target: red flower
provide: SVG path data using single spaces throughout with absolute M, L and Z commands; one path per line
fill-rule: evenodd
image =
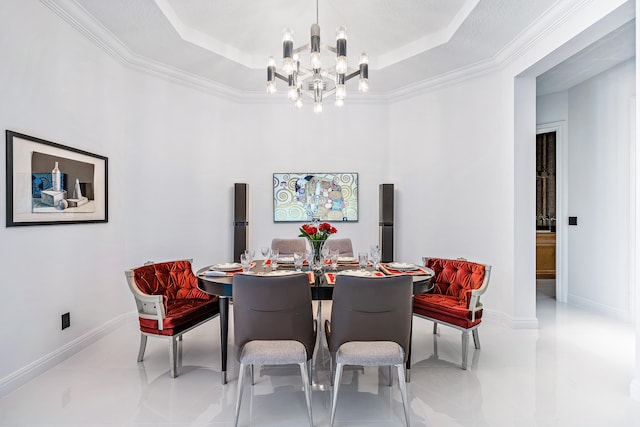
M 329 224 L 325 222 L 326 223 L 321 223 L 316 227 L 309 224 L 305 224 L 300 227 L 300 233 L 299 237 L 304 237 L 315 241 L 322 240 L 326 240 L 329 236 L 329 235 L 337 233 L 337 229 Z

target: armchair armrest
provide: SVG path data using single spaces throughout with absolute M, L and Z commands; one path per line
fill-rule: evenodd
M 125 273 L 130 290 L 134 297 L 136 303 L 138 314 L 140 318 L 157 320 L 159 330 L 163 330 L 163 320 L 166 316 L 165 306 L 162 295 L 151 295 L 141 292 L 135 283 L 134 274 L 133 270 L 127 270 Z
M 480 287 L 471 291 L 471 295 L 469 305 L 469 309 L 472 313 L 472 321 L 475 321 L 475 316 L 477 312 L 481 310 L 483 306 L 480 302 L 480 296 L 486 292 L 488 285 L 490 277 L 491 270 L 491 266 L 485 264 L 485 272 L 483 282 Z

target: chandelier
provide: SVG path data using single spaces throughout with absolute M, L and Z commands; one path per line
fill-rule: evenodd
M 282 71 L 276 70 L 276 62 L 273 56 L 268 57 L 267 72 L 267 92 L 271 94 L 276 93 L 276 77 L 288 84 L 288 98 L 292 100 L 297 108 L 303 108 L 303 96 L 313 99 L 315 113 L 322 113 L 323 99 L 335 95 L 335 105 L 339 107 L 343 106 L 346 95 L 345 83 L 355 77 L 360 75 L 358 89 L 362 92 L 368 92 L 368 57 L 365 52 L 361 54 L 358 69 L 349 68 L 347 62 L 347 37 L 345 27 L 338 27 L 336 33 L 336 42 L 335 47 L 320 42 L 320 28 L 318 24 L 318 1 L 316 0 L 316 23 L 311 26 L 309 43 L 297 48 L 293 48 L 293 31 L 289 29 L 283 30 L 283 50 Z M 321 62 L 321 48 L 335 54 L 335 65 L 323 69 Z M 306 50 L 310 53 L 309 68 L 302 67 L 300 55 Z

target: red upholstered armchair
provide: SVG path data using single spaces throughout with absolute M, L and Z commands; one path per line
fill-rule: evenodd
M 190 260 L 175 261 L 147 264 L 141 267 L 125 271 L 128 285 L 134 296 L 139 316 L 141 336 L 138 358 L 138 363 L 143 360 L 148 335 L 167 338 L 170 342 L 169 353 L 171 368 L 171 377 L 177 377 L 177 367 L 181 358 L 181 343 L 183 334 L 209 320 L 219 314 L 219 305 L 217 297 L 213 297 L 197 289 L 198 280 L 192 271 Z
M 437 324 L 440 323 L 462 331 L 462 369 L 467 369 L 468 332 L 472 332 L 476 350 L 481 348 L 477 329 L 482 321 L 483 308 L 479 297 L 486 292 L 489 281 L 491 266 L 462 260 L 456 260 L 433 258 L 425 258 L 425 266 L 435 271 L 433 293 L 417 295 L 414 297 L 413 314 L 434 322 L 433 333 L 437 334 Z

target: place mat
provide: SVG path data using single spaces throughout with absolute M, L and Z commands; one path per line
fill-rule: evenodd
M 294 274 L 300 274 L 303 272 L 298 272 L 289 270 L 274 270 L 274 271 L 263 273 L 265 272 L 257 273 L 258 275 L 269 276 L 284 276 Z M 309 271 L 308 272 L 304 272 L 308 276 L 310 285 L 315 283 L 315 277 L 313 272 Z
M 417 266 L 417 269 L 408 271 L 406 270 L 399 270 L 393 269 L 388 267 L 388 264 L 382 263 L 381 262 L 380 267 L 386 274 L 391 275 L 404 275 L 402 274 L 411 275 L 434 275 L 434 272 L 430 269 L 425 267 Z
M 279 261 L 278 263 L 279 265 L 294 266 L 294 262 L 293 261 L 289 262 L 283 262 Z M 263 266 L 267 266 L 271 265 L 271 260 L 269 259 L 265 259 L 262 264 Z M 303 260 L 303 265 L 308 265 L 308 264 L 307 260 Z
M 347 275 L 351 272 L 348 270 L 343 272 L 337 273 L 325 273 L 325 277 L 328 284 L 331 285 L 335 285 L 336 276 L 341 275 L 339 274 Z M 385 274 L 379 271 L 370 271 L 368 270 L 364 273 L 368 273 L 366 275 L 362 275 L 362 277 L 383 277 L 386 275 Z M 353 274 L 356 275 L 361 276 L 358 274 Z M 360 270 L 356 270 L 353 272 L 358 271 Z
M 222 265 L 220 264 L 215 264 L 211 266 L 209 270 L 200 273 L 199 276 L 210 277 L 231 277 L 238 273 L 242 273 L 243 271 L 241 267 L 238 269 L 230 271 L 224 270 L 225 271 L 216 270 L 212 268 L 217 265 Z M 254 268 L 256 264 L 255 261 L 251 263 L 250 268 Z

